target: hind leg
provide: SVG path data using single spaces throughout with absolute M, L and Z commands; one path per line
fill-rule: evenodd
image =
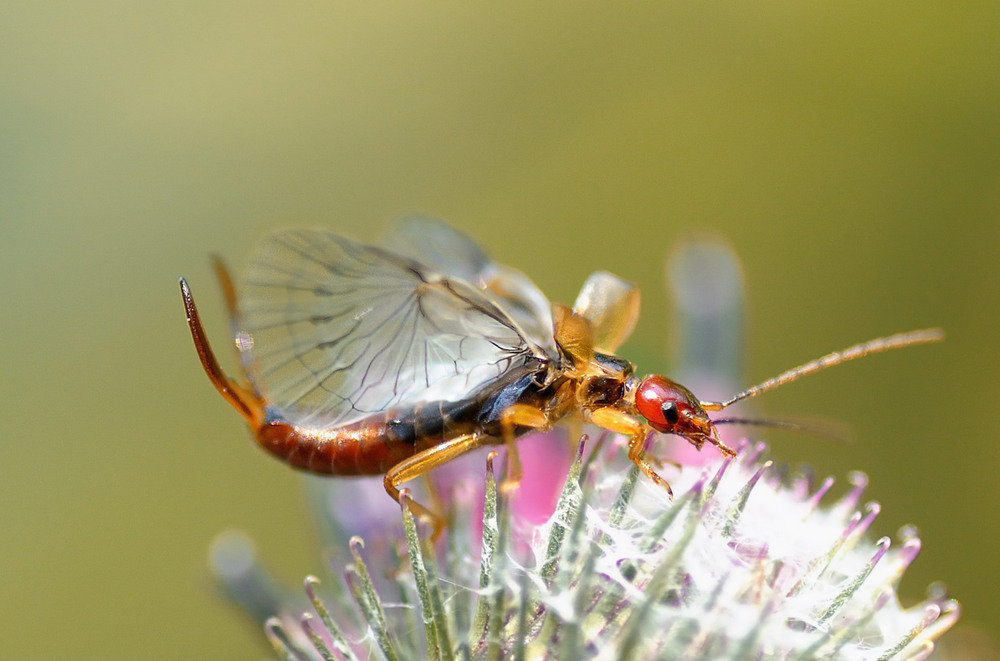
M 398 501 L 400 497 L 399 485 L 424 474 L 428 471 L 466 453 L 489 443 L 491 438 L 477 434 L 468 434 L 427 449 L 401 461 L 387 471 L 384 477 L 384 487 L 389 496 Z M 437 540 L 446 525 L 445 518 L 412 499 L 408 499 L 410 508 L 415 515 L 429 523 L 433 527 L 432 540 Z

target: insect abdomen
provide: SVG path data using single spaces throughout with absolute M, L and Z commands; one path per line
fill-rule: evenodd
M 255 433 L 257 443 L 269 453 L 296 468 L 319 474 L 338 476 L 359 476 L 383 474 L 402 460 L 443 441 L 473 431 L 475 426 L 472 422 L 479 402 L 475 398 L 456 402 L 435 402 L 421 405 L 404 412 L 386 412 L 330 430 L 316 430 L 297 426 L 279 418 L 266 420 Z
M 334 429 L 320 430 L 293 425 L 271 410 L 266 421 L 256 430 L 256 441 L 266 451 L 296 468 L 319 474 L 339 476 L 359 476 L 383 474 L 401 461 L 421 451 L 465 434 L 479 432 L 499 440 L 499 411 L 524 397 L 526 391 L 532 391 L 533 378 L 529 375 L 509 379 L 512 383 L 486 388 L 463 400 L 426 402 L 408 409 L 384 411 Z
M 296 468 L 319 474 L 339 476 L 358 476 L 383 474 L 400 461 L 415 454 L 416 449 L 414 444 L 392 438 L 383 416 L 379 416 L 380 420 L 368 420 L 335 430 L 323 431 L 304 429 L 282 421 L 265 422 L 256 433 L 257 443 L 266 451 Z

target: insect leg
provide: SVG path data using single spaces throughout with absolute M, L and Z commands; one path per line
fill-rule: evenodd
M 572 447 L 576 447 L 582 439 L 584 434 L 582 417 L 578 415 L 568 416 L 562 424 L 564 424 L 568 431 L 567 438 Z
M 259 400 L 225 374 L 219 365 L 206 336 L 188 284 L 182 277 L 180 285 L 186 311 L 189 328 L 198 354 L 204 370 L 215 387 L 226 400 L 243 415 L 254 429 L 260 427 L 264 419 L 264 412 Z
M 490 442 L 490 437 L 474 433 L 461 436 L 446 442 L 431 447 L 401 461 L 387 471 L 384 477 L 384 487 L 389 496 L 398 501 L 400 496 L 399 485 L 418 476 L 459 456 Z M 432 540 L 437 540 L 445 526 L 444 518 L 418 503 L 410 499 L 410 509 L 419 517 L 429 522 L 433 529 Z
M 645 458 L 645 442 L 647 434 L 647 427 L 634 417 L 617 409 L 609 407 L 603 407 L 589 412 L 589 421 L 598 426 L 613 432 L 629 436 L 628 447 L 628 458 L 639 467 L 648 478 L 656 484 L 665 489 L 672 499 L 673 494 L 670 486 L 655 470 L 653 466 Z
M 535 407 L 525 404 L 512 404 L 501 413 L 501 425 L 508 458 L 508 468 L 506 476 L 500 485 L 501 491 L 508 492 L 516 488 L 520 481 L 523 474 L 519 454 L 515 440 L 515 426 L 522 426 L 541 430 L 549 428 L 551 424 L 544 411 Z

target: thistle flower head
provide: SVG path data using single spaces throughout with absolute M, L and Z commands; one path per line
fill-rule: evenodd
M 595 658 L 774 658 L 911 659 L 929 655 L 935 638 L 957 621 L 958 605 L 938 592 L 910 609 L 899 605 L 895 586 L 921 547 L 914 528 L 903 528 L 895 545 L 887 537 L 872 542 L 865 533 L 879 511 L 877 504 L 858 505 L 866 484 L 863 474 L 852 474 L 850 490 L 839 500 L 824 505 L 831 478 L 815 488 L 806 474 L 787 475 L 763 459 L 764 445 L 741 447 L 740 457 L 699 468 L 664 468 L 678 496 L 672 501 L 628 462 L 614 444 L 582 452 L 573 463 L 552 516 L 544 525 L 521 529 L 526 547 L 515 542 L 520 523 L 511 517 L 511 506 L 497 491 L 491 470 L 487 475 L 480 548 L 471 544 L 471 513 L 459 505 L 438 551 L 422 538 L 403 499 L 405 541 L 392 565 L 368 563 L 362 540 L 353 538 L 342 580 L 307 579 L 306 592 L 315 612 L 306 614 L 285 601 L 265 625 L 278 654 L 286 658 Z M 215 569 L 235 596 L 240 583 L 258 588 L 269 582 L 245 577 L 262 573 L 244 559 L 244 580 L 234 579 L 222 562 Z M 216 558 L 234 545 L 232 537 L 216 543 Z

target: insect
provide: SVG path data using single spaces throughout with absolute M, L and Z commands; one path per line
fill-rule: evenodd
M 671 490 L 644 453 L 651 432 L 678 435 L 700 449 L 707 442 L 729 457 L 736 453 L 721 442 L 715 424 L 708 414 L 813 372 L 867 354 L 943 339 L 939 329 L 920 330 L 872 340 L 794 368 L 721 402 L 700 400 L 685 387 L 662 375 L 635 376 L 633 364 L 613 354 L 637 323 L 640 293 L 632 285 L 604 271 L 590 275 L 572 308 L 550 302 L 522 273 L 495 263 L 468 238 L 440 221 L 412 218 L 378 245 L 365 245 L 322 230 L 297 230 L 273 234 L 259 249 L 238 291 L 223 263 L 215 262 L 227 305 L 243 378 L 237 382 L 222 371 L 210 346 L 186 280 L 179 281 L 189 326 L 202 366 L 216 388 L 247 421 L 260 447 L 296 468 L 327 475 L 384 475 L 384 489 L 397 500 L 403 483 L 478 447 L 503 444 L 509 449 L 505 489 L 516 484 L 522 473 L 514 439 L 531 430 L 545 430 L 567 417 L 627 436 L 627 456 L 655 483 Z M 444 520 L 417 502 L 410 507 L 440 531 Z

